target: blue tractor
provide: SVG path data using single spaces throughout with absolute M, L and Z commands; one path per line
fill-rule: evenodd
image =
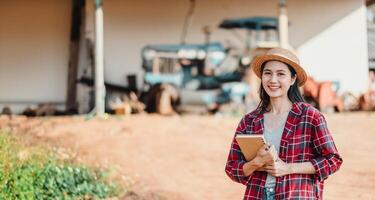
M 205 44 L 158 45 L 147 45 L 142 50 L 142 66 L 144 70 L 144 88 L 145 94 L 143 98 L 146 104 L 146 110 L 150 112 L 157 111 L 159 93 L 163 91 L 166 85 L 174 91 L 170 102 L 175 110 L 184 112 L 193 109 L 200 108 L 199 111 L 209 111 L 216 112 L 221 105 L 232 102 L 243 105 L 245 97 L 250 91 L 250 85 L 242 80 L 251 61 L 251 54 L 254 49 L 265 49 L 278 45 L 261 38 L 261 33 L 265 33 L 277 30 L 277 19 L 268 17 L 253 17 L 251 18 L 232 19 L 224 20 L 218 27 L 229 30 L 240 29 L 247 31 L 244 51 L 239 54 L 234 52 L 232 48 L 224 48 L 222 44 L 217 42 L 209 42 L 208 38 Z M 255 40 L 251 40 L 251 37 L 255 37 Z M 255 45 L 250 42 L 255 41 Z

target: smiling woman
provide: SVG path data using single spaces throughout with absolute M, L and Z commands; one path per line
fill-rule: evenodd
M 287 94 L 287 92 L 292 85 L 293 85 L 296 80 L 296 76 L 294 74 L 292 77 L 292 72 L 288 69 L 288 65 L 284 63 L 277 61 L 268 61 L 264 66 L 262 72 L 262 83 L 263 87 L 267 93 L 270 97 L 271 98 L 282 97 L 282 95 Z
M 305 103 L 298 87 L 305 83 L 307 75 L 300 65 L 297 56 L 288 50 L 280 48 L 275 48 L 270 50 L 264 55 L 255 58 L 251 66 L 256 75 L 261 78 L 260 95 L 261 102 L 256 110 L 244 116 L 236 129 L 235 135 L 240 134 L 263 134 L 268 144 L 258 150 L 257 156 L 253 160 L 246 161 L 234 137 L 225 169 L 227 175 L 233 180 L 247 186 L 244 199 L 322 199 L 324 180 L 331 174 L 338 170 L 342 163 L 342 159 L 338 153 L 332 137 L 327 127 L 324 116 L 317 110 L 309 104 Z

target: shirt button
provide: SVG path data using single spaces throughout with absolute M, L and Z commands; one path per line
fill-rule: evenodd
M 269 191 L 272 192 L 275 190 L 273 188 L 269 188 Z

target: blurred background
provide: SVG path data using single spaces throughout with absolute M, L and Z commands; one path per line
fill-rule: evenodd
M 375 163 L 371 158 L 371 150 L 375 150 L 375 132 L 373 127 L 375 104 L 375 0 L 264 0 L 140 0 L 136 1 L 120 0 L 0 0 L 0 129 L 17 136 L 24 135 L 35 144 L 45 144 L 75 152 L 82 162 L 90 166 L 96 164 L 113 167 L 133 181 L 129 190 L 117 198 L 126 199 L 240 199 L 245 187 L 232 182 L 224 173 L 226 158 L 235 129 L 241 117 L 256 108 L 259 102 L 258 91 L 260 82 L 249 67 L 253 58 L 274 47 L 281 47 L 289 49 L 296 53 L 309 76 L 307 83 L 301 89 L 306 101 L 325 113 L 331 131 L 344 160 L 343 168 L 327 181 L 325 197 L 329 199 L 375 199 L 375 193 L 369 190 L 375 186 L 375 170 L 370 167 Z

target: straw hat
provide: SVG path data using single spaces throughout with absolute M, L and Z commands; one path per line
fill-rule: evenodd
M 305 71 L 300 65 L 299 59 L 298 58 L 295 54 L 290 51 L 286 49 L 280 48 L 274 48 L 269 50 L 263 55 L 257 56 L 252 62 L 251 67 L 256 75 L 260 78 L 261 78 L 261 69 L 262 65 L 268 61 L 279 61 L 289 65 L 290 66 L 294 69 L 297 75 L 298 81 L 298 85 L 301 86 L 306 82 L 307 76 L 306 72 Z

